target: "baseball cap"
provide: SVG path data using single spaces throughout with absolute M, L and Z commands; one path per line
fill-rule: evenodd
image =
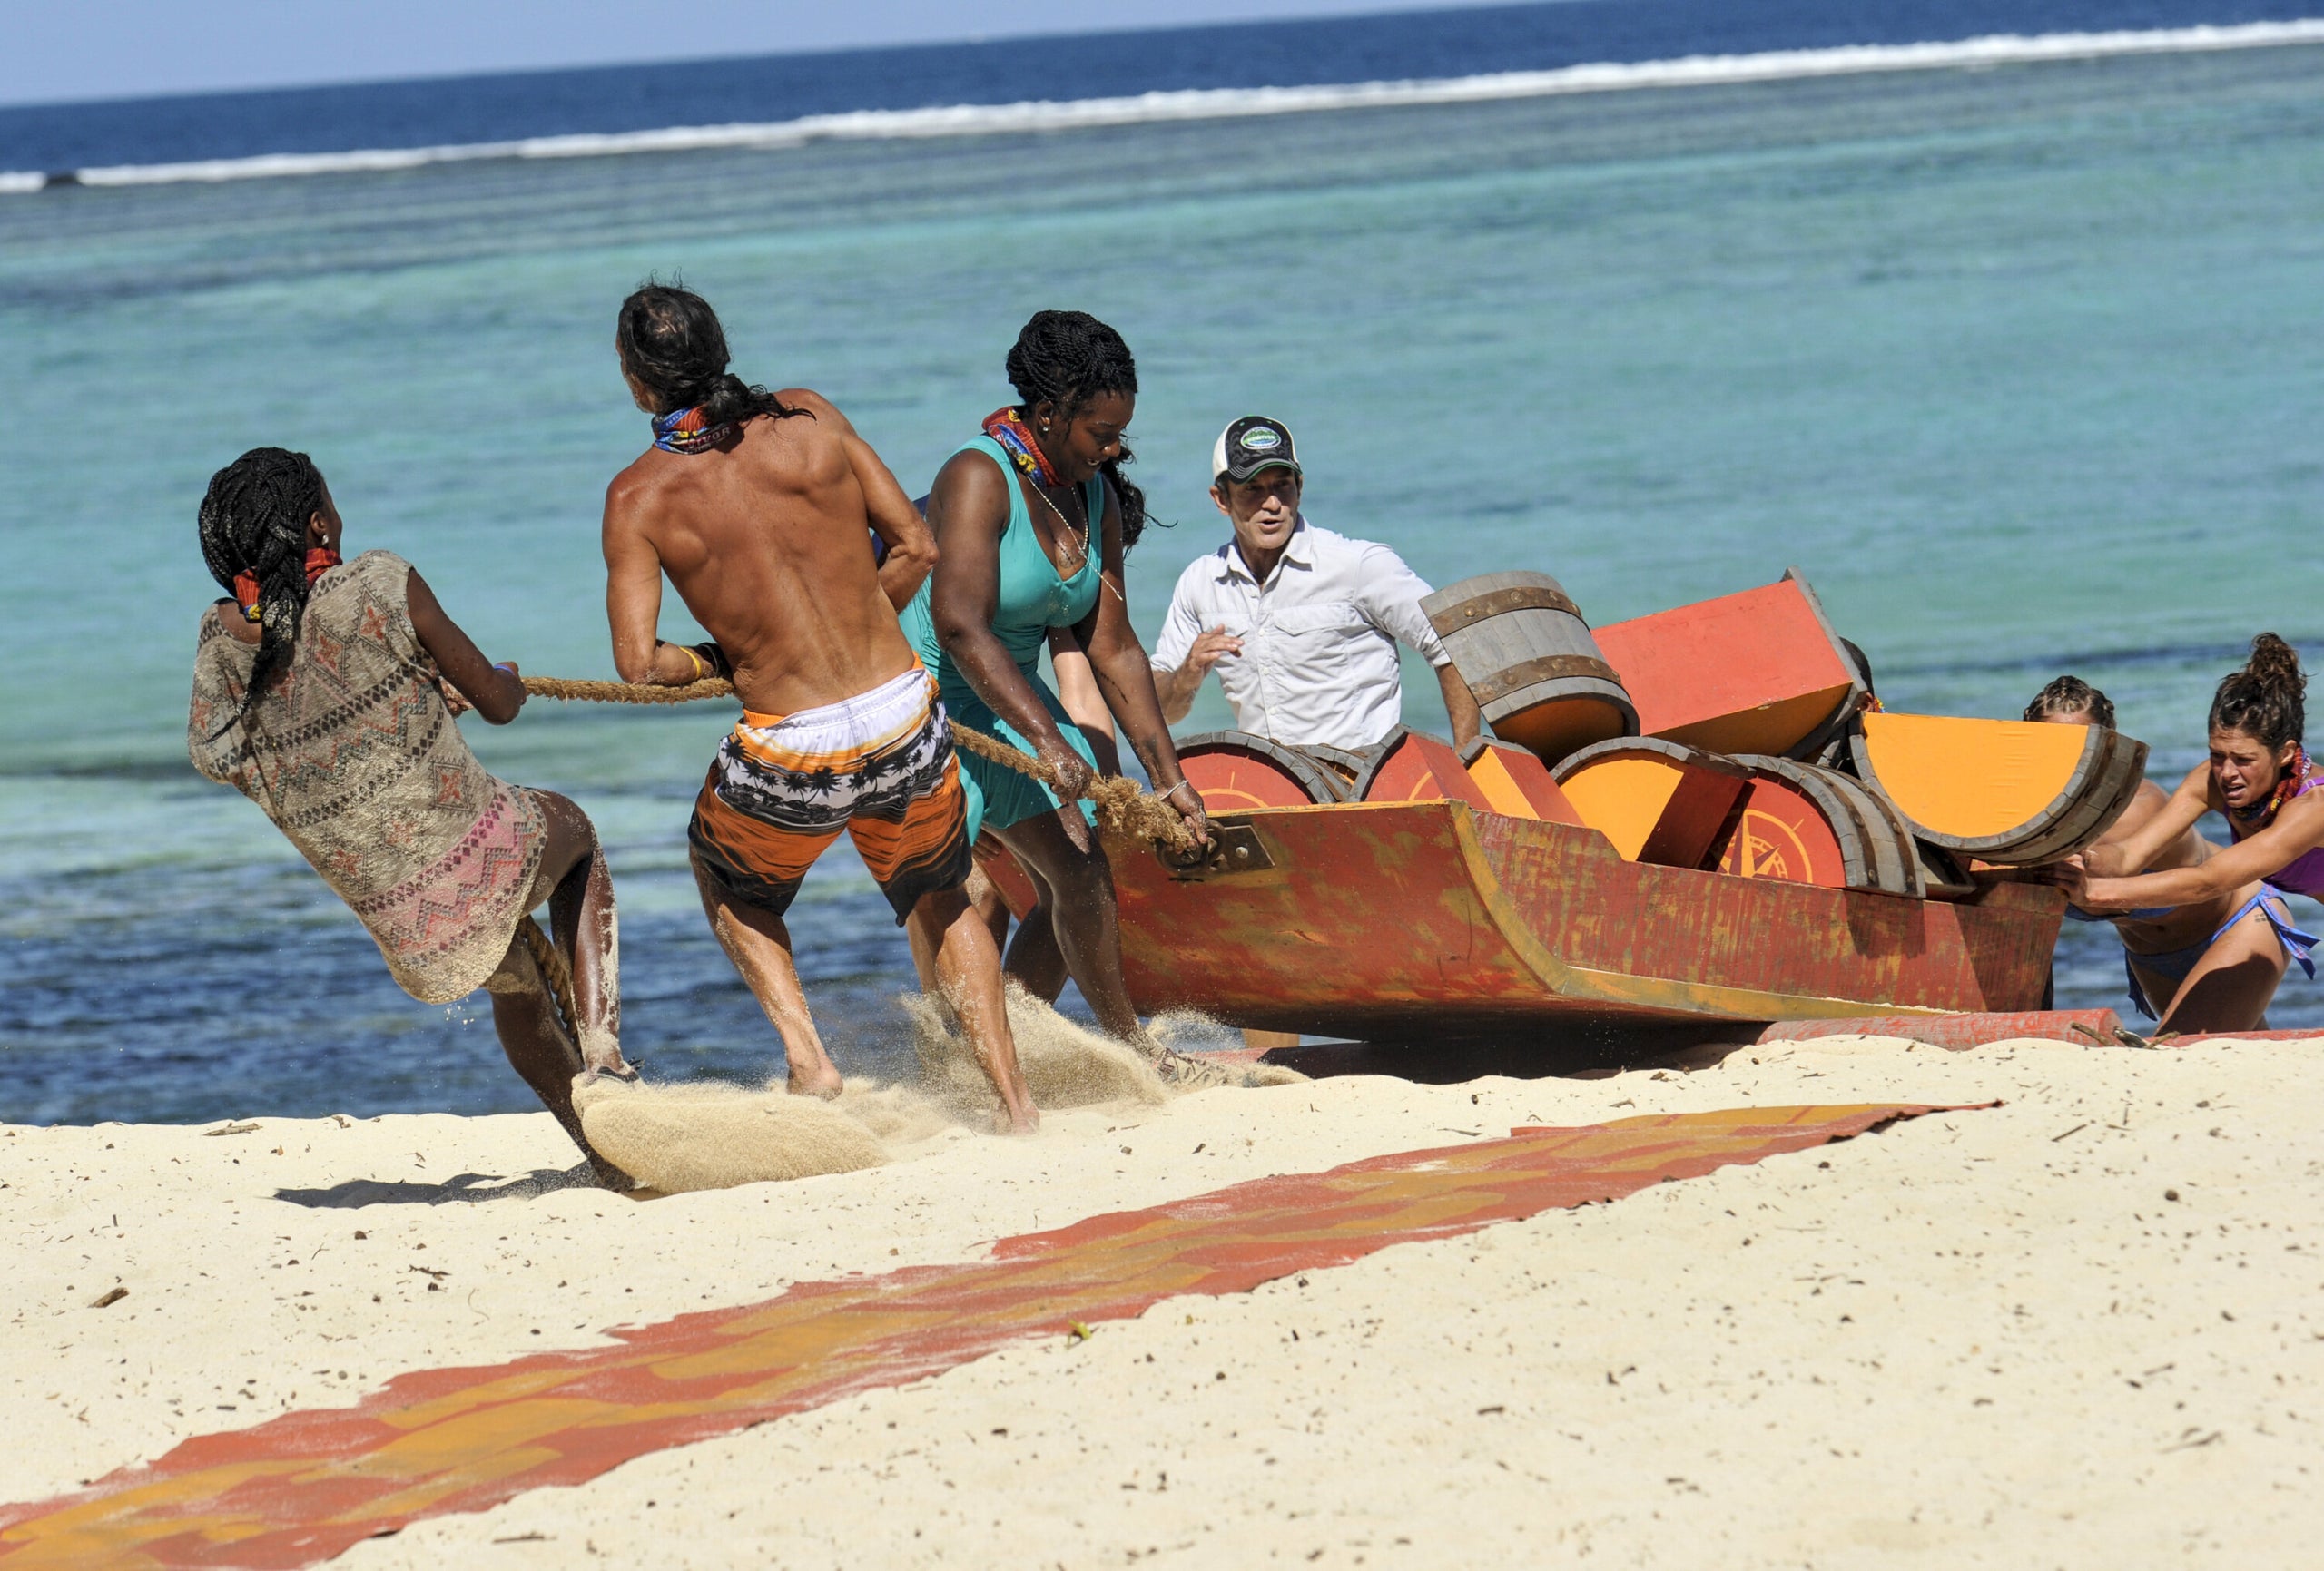
M 1223 475 L 1239 483 L 1270 466 L 1288 467 L 1295 475 L 1304 473 L 1296 458 L 1292 434 L 1283 423 L 1263 416 L 1247 416 L 1233 421 L 1225 428 L 1214 447 L 1212 472 L 1215 477 Z

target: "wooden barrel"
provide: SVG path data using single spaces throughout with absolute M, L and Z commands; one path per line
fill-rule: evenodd
M 1607 663 L 1577 606 L 1551 576 L 1534 572 L 1502 572 L 1468 579 L 1423 597 L 1421 605 L 1496 735 L 1527 748 L 1552 765 L 1583 747 L 1610 738 L 1638 734 L 1638 714 L 1614 668 Z
M 1552 771 L 1555 781 L 1583 822 L 1605 834 L 1626 860 L 1702 869 L 1716 860 L 1752 781 L 1750 773 L 1736 761 L 1657 738 L 1617 738 L 1595 743 L 1568 757 Z
M 1852 776 L 1794 761 L 1763 755 L 1746 755 L 1736 759 L 1755 776 L 1782 784 L 1811 802 L 1825 820 L 1837 845 L 1843 866 L 1843 887 L 1918 898 L 1926 898 L 1926 879 L 1912 832 L 1903 816 L 1877 792 Z
M 2055 860 L 2094 843 L 2126 810 L 2142 781 L 2147 745 L 2109 728 L 1878 712 L 1862 715 L 1850 741 L 1857 774 L 1897 808 L 1916 836 L 1947 850 L 1998 865 L 2024 866 Z
M 1211 814 L 1274 807 L 1297 807 L 1336 802 L 1342 795 L 1317 764 L 1295 751 L 1254 734 L 1228 731 L 1194 735 L 1177 741 L 1177 749 L 1184 774 Z

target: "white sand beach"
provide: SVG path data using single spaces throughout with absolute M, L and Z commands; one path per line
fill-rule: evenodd
M 9 1263 L 0 1334 L 11 1500 L 63 1491 L 199 1434 L 350 1400 L 399 1371 L 600 1343 L 602 1328 L 770 1297 L 793 1281 L 976 1257 L 989 1241 L 1278 1173 L 1551 1124 L 1750 1105 L 2004 1101 L 1436 1244 L 1409 1244 L 1238 1297 L 1176 1299 L 1083 1341 L 1035 1341 L 924 1381 L 630 1462 L 583 1488 L 538 1490 L 484 1514 L 424 1521 L 348 1553 L 350 1566 L 1185 1565 L 2031 1566 L 2309 1565 L 2324 1466 L 2323 1059 L 2310 1045 L 2218 1044 L 2157 1052 L 2020 1043 L 1962 1054 L 1848 1037 L 1738 1052 L 1710 1069 L 1426 1087 L 1379 1077 L 1195 1093 L 1161 1106 L 1056 1113 L 1025 1143 L 951 1129 L 866 1171 L 641 1201 L 563 1184 L 575 1154 L 546 1115 L 254 1122 L 243 1134 L 117 1124 L 0 1132 L 0 1232 Z

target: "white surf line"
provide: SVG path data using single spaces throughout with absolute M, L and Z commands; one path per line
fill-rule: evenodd
M 485 143 L 313 153 L 286 153 L 220 160 L 82 169 L 64 179 L 91 186 L 126 186 L 401 171 L 438 163 L 505 159 L 579 158 L 711 150 L 780 150 L 822 140 L 899 140 L 1037 133 L 1344 110 L 1480 103 L 1576 94 L 2180 53 L 2198 53 L 2324 44 L 2324 18 L 2233 25 L 2031 35 L 2001 34 L 1953 42 L 1851 46 L 1568 67 L 1446 78 L 1304 86 L 1167 91 L 1109 98 L 840 113 L 783 121 L 541 137 Z M 0 172 L 0 193 L 41 190 L 51 179 L 38 172 Z

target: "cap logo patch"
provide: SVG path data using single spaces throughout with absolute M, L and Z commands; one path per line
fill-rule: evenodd
M 1264 451 L 1275 449 L 1282 444 L 1282 438 L 1278 432 L 1269 427 L 1258 427 L 1246 432 L 1239 437 L 1238 445 L 1247 451 Z

